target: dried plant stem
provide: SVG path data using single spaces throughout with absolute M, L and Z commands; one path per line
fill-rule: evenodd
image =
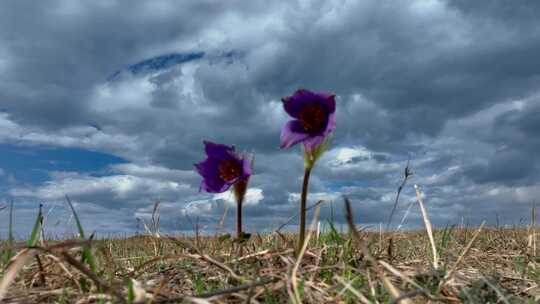
M 300 253 L 304 244 L 305 235 L 306 213 L 307 197 L 309 182 L 311 171 L 311 167 L 306 167 L 305 169 L 303 183 L 301 196 L 300 217 L 299 236 L 297 253 Z
M 433 267 L 438 270 L 438 255 L 434 239 L 432 230 L 432 226 L 429 219 L 428 214 L 425 208 L 422 197 L 421 195 L 419 186 L 415 184 L 416 195 L 421 209 L 422 215 L 428 236 L 429 239 L 431 244 L 433 257 Z
M 358 298 L 361 303 L 367 304 L 371 304 L 372 302 L 359 291 L 353 287 L 352 287 L 350 283 L 346 281 L 342 278 L 336 275 L 335 277 L 334 275 L 334 279 L 344 286 L 344 288 L 348 290 Z
M 120 291 L 116 290 L 110 286 L 103 280 L 93 272 L 66 252 L 62 251 L 60 255 L 66 262 L 75 268 L 91 280 L 99 287 L 104 291 L 107 292 L 116 297 L 116 300 L 121 303 L 125 303 L 126 302 Z
M 295 304 L 303 303 L 301 301 L 299 290 L 298 292 L 297 273 L 299 268 L 303 257 L 307 249 L 309 241 L 311 237 L 316 226 L 317 221 L 319 215 L 320 207 L 317 207 L 314 212 L 310 231 L 305 241 L 300 249 L 298 253 L 297 259 L 292 270 L 291 275 L 291 281 L 293 289 L 294 295 Z
M 32 249 L 25 248 L 16 255 L 11 259 L 5 272 L 4 273 L 2 278 L 0 282 L 0 303 L 4 299 L 7 293 L 8 289 L 15 279 L 18 273 L 34 255 L 35 255 L 36 251 Z
M 345 203 L 346 219 L 352 234 L 354 240 L 360 249 L 367 260 L 371 262 L 374 270 L 381 280 L 383 284 L 390 294 L 394 300 L 401 297 L 401 293 L 392 283 L 384 273 L 380 267 L 377 261 L 371 254 L 367 246 L 361 237 L 354 223 L 352 211 L 349 200 L 345 197 Z M 406 304 L 411 304 L 411 301 L 406 298 L 401 301 Z
M 296 212 L 293 216 L 290 217 L 276 229 L 274 231 L 275 233 L 279 233 L 281 230 L 298 216 L 300 212 Z M 318 202 L 306 208 L 306 212 L 325 202 L 324 200 L 319 200 Z
M 186 296 L 180 296 L 163 299 L 154 301 L 154 303 L 176 303 L 180 301 L 187 300 L 192 299 L 190 300 L 196 299 L 201 300 L 207 298 L 212 298 L 220 296 L 227 295 L 241 291 L 251 289 L 260 286 L 262 286 L 279 281 L 279 279 L 275 278 L 264 278 L 260 279 L 257 279 L 245 284 L 225 289 L 219 290 L 197 295 L 197 298 Z
M 477 238 L 480 234 L 486 222 L 482 222 L 482 223 L 470 241 L 466 246 L 461 254 L 455 263 L 445 276 L 445 277 L 439 284 L 439 288 L 443 286 L 445 282 L 447 282 L 452 276 L 457 269 L 459 265 L 471 248 L 473 244 Z
M 400 195 L 405 185 L 412 173 L 409 166 L 410 160 L 408 158 L 404 173 L 404 178 L 402 182 L 398 188 L 393 207 L 392 209 L 386 225 L 386 230 L 388 230 L 390 226 L 392 219 L 397 207 L 399 200 Z
M 531 210 L 531 223 L 529 227 L 528 228 L 528 243 L 527 245 L 529 253 L 533 256 L 536 256 L 536 251 L 537 253 L 536 246 L 536 203 L 533 203 Z

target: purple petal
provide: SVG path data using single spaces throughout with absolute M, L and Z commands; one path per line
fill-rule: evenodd
M 298 89 L 292 96 L 284 97 L 282 100 L 284 104 L 284 109 L 291 117 L 298 118 L 301 111 L 305 105 L 314 102 L 321 104 L 330 113 L 335 113 L 335 94 L 324 92 L 317 93 L 313 92 L 303 89 Z
M 242 160 L 242 165 L 243 171 L 242 178 L 246 179 L 250 177 L 252 173 L 251 163 L 251 159 L 248 157 L 244 157 Z
M 326 106 L 328 110 L 329 113 L 334 113 L 335 111 L 335 94 L 326 92 L 321 92 L 317 94 L 321 97 L 321 99 Z
M 313 136 L 311 136 L 303 141 L 304 145 L 304 146 L 308 151 L 312 151 L 318 147 L 318 146 L 324 142 L 329 135 L 335 128 L 336 123 L 335 122 L 335 113 L 334 115 L 333 113 L 329 115 L 327 125 L 323 132 L 322 131 L 319 135 Z
M 298 89 L 292 96 L 284 97 L 282 100 L 284 104 L 284 109 L 290 116 L 295 118 L 299 118 L 299 114 L 302 109 L 306 103 L 308 103 L 316 98 L 315 94 L 307 90 L 303 89 Z
M 195 165 L 196 168 L 199 174 L 203 177 L 203 181 L 201 183 L 200 188 L 208 192 L 215 193 L 219 193 L 227 190 L 230 186 L 222 180 L 219 176 L 219 160 L 214 158 L 209 157 L 203 161 Z
M 220 144 L 218 144 L 208 141 L 204 141 L 205 149 L 207 156 L 218 159 L 222 160 L 225 159 L 230 159 L 233 154 L 234 156 L 234 150 L 235 152 L 234 146 L 228 146 Z
M 315 150 L 318 146 L 324 142 L 325 138 L 325 136 L 321 135 L 316 135 L 318 136 L 313 136 L 308 138 L 303 141 L 304 146 L 307 151 L 311 151 Z
M 332 113 L 328 116 L 328 120 L 327 125 L 323 133 L 323 137 L 324 135 L 325 137 L 329 134 L 335 129 L 336 123 L 335 119 L 335 115 L 336 114 Z
M 201 182 L 200 186 L 200 190 L 203 190 L 209 193 L 221 193 L 226 191 L 230 188 L 232 184 L 226 183 L 220 180 L 222 182 L 220 183 L 213 183 L 209 180 L 203 179 Z
M 280 140 L 281 141 L 280 148 L 289 148 L 294 145 L 304 140 L 309 137 L 309 134 L 295 131 L 300 129 L 300 124 L 298 120 L 292 120 L 287 122 L 282 129 Z

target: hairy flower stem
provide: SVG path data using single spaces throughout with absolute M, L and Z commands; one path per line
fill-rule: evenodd
M 240 201 L 238 202 L 237 203 L 237 237 L 240 238 L 242 237 L 242 202 Z
M 312 167 L 310 166 L 306 166 L 305 169 L 302 190 L 301 197 L 300 216 L 299 237 L 298 248 L 297 252 L 300 252 L 304 244 L 305 236 L 306 212 L 307 204 L 306 205 L 308 189 L 310 175 Z
M 242 207 L 247 188 L 248 182 L 247 180 L 240 180 L 234 185 L 233 192 L 234 192 L 237 203 L 237 236 L 238 238 L 242 238 L 243 234 L 242 227 Z

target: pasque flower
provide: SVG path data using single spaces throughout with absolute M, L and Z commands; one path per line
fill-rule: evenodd
M 306 205 L 310 173 L 315 163 L 325 150 L 329 136 L 335 127 L 335 95 L 330 93 L 322 92 L 316 93 L 303 89 L 299 89 L 291 96 L 282 98 L 284 109 L 293 119 L 287 122 L 282 129 L 280 138 L 281 144 L 281 148 L 289 148 L 298 143 L 302 142 L 304 146 L 304 160 L 305 168 L 301 197 L 298 253 L 304 244 L 306 217 Z
M 251 160 L 244 155 L 241 156 L 236 153 L 234 146 L 229 146 L 213 143 L 208 141 L 204 141 L 205 151 L 207 158 L 203 161 L 195 164 L 197 171 L 203 178 L 200 185 L 200 189 L 212 193 L 220 193 L 228 190 L 232 185 L 237 203 L 237 232 L 239 237 L 242 237 L 242 205 L 247 188 L 248 181 L 252 173 Z
M 293 119 L 287 122 L 284 126 L 281 133 L 281 148 L 288 148 L 302 141 L 307 152 L 313 151 L 323 143 L 335 127 L 335 95 L 324 92 L 316 93 L 303 89 L 299 89 L 291 96 L 282 98 L 284 109 Z
M 204 161 L 194 164 L 198 172 L 203 178 L 200 187 L 201 189 L 211 193 L 219 193 L 224 192 L 240 180 L 248 180 L 251 174 L 251 167 L 249 159 L 241 157 L 236 154 L 234 146 L 228 146 L 214 143 L 204 140 L 205 150 L 207 157 Z

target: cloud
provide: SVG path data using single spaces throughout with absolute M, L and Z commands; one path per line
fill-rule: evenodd
M 337 95 L 337 126 L 331 147 L 312 172 L 310 203 L 324 196 L 337 204 L 345 194 L 355 203 L 359 222 L 376 223 L 385 220 L 409 157 L 414 174 L 410 184 L 404 191 L 399 213 L 414 197 L 413 182 L 423 186 L 434 223 L 443 224 L 469 214 L 477 221 L 493 212 L 508 215 L 509 222 L 518 220 L 538 188 L 540 167 L 538 131 L 540 69 L 537 6 L 531 1 L 524 10 L 514 6 L 462 1 L 417 1 L 386 4 L 376 1 L 335 1 L 276 2 L 200 1 L 147 3 L 55 1 L 46 5 L 23 1 L 0 4 L 0 27 L 10 30 L 0 33 L 0 144 L 31 148 L 45 146 L 77 148 L 114 155 L 126 162 L 108 166 L 105 172 L 47 171 L 48 181 L 42 184 L 13 183 L 5 193 L 29 204 L 38 201 L 61 201 L 66 193 L 91 214 L 104 214 L 110 209 L 109 221 L 117 216 L 128 232 L 134 217 L 147 218 L 156 199 L 162 200 L 163 222 L 169 229 L 190 230 L 190 225 L 177 226 L 181 210 L 189 210 L 210 227 L 231 200 L 198 192 L 198 177 L 191 169 L 203 156 L 202 139 L 234 144 L 238 150 L 256 153 L 250 201 L 245 215 L 258 220 L 246 223 L 250 229 L 265 229 L 295 213 L 298 206 L 290 199 L 299 192 L 303 170 L 300 149 L 279 150 L 279 131 L 286 118 L 280 99 L 300 86 L 315 90 L 333 90 Z M 415 208 L 409 218 L 411 227 L 421 222 Z M 105 230 L 115 228 L 109 223 L 94 221 L 92 225 Z M 335 216 L 342 215 L 338 206 Z
M 264 198 L 263 190 L 258 188 L 249 188 L 246 193 L 244 199 L 244 206 L 250 206 L 259 204 Z M 236 201 L 232 192 L 225 192 L 214 195 L 213 200 L 222 200 L 230 206 L 236 206 Z

